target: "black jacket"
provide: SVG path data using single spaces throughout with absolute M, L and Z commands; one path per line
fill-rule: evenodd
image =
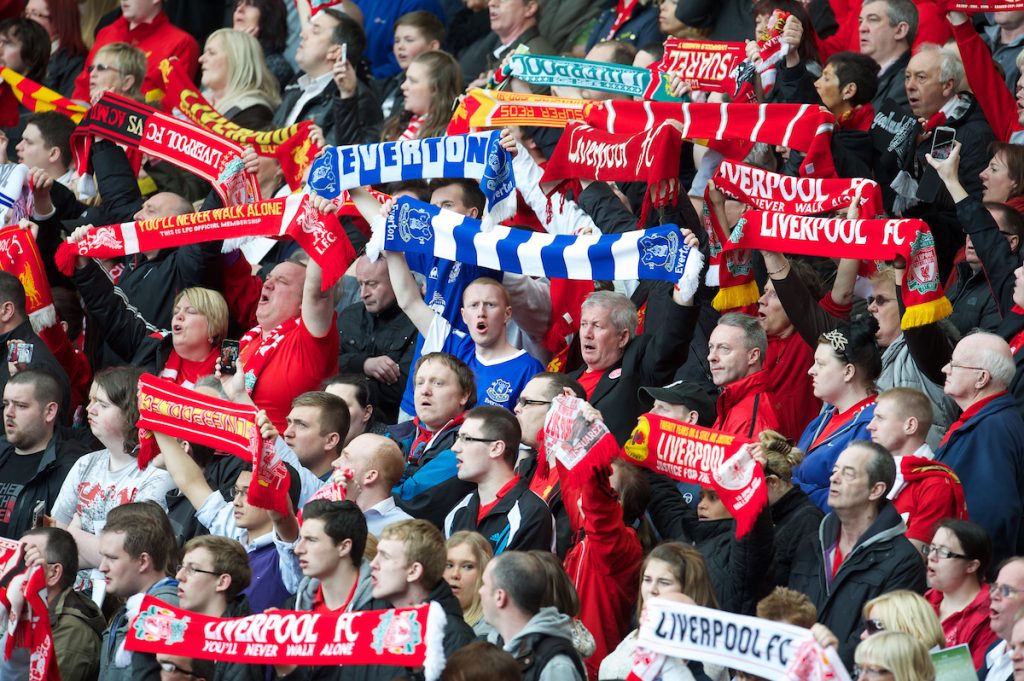
M 322 90 L 302 106 L 295 121 L 311 120 L 322 129 L 327 143 L 331 145 L 345 145 L 378 142 L 380 133 L 381 113 L 379 105 L 371 90 L 362 81 L 358 82 L 356 95 L 347 99 L 341 99 L 337 86 L 333 80 L 329 80 Z M 282 101 L 275 114 L 272 125 L 276 128 L 283 128 L 304 90 L 298 85 L 298 75 L 284 90 Z
M 58 426 L 41 458 L 36 472 L 24 485 L 10 513 L 11 519 L 5 536 L 10 539 L 17 540 L 28 530 L 32 528 L 33 510 L 38 502 L 44 502 L 47 515 L 54 504 L 67 475 L 80 457 L 88 452 L 88 448 L 81 442 L 69 437 L 62 427 Z M 6 466 L 13 456 L 17 456 L 14 446 L 4 438 L 0 438 L 0 468 Z
M 529 480 L 521 477 L 517 484 L 491 508 L 481 520 L 477 521 L 480 509 L 480 497 L 476 489 L 455 506 L 445 519 L 444 533 L 447 538 L 459 530 L 475 531 L 489 540 L 495 555 L 512 550 L 541 550 L 550 551 L 552 546 L 553 526 L 552 515 L 546 503 L 529 488 Z
M 888 69 L 879 75 L 878 89 L 872 103 L 876 111 L 880 109 L 883 103 L 888 99 L 903 107 L 909 106 L 905 88 L 905 71 L 911 57 L 911 52 L 908 48 Z
M 375 314 L 368 312 L 364 303 L 358 302 L 343 309 L 336 320 L 340 336 L 338 366 L 341 373 L 363 373 L 363 364 L 368 358 L 386 355 L 399 365 L 400 377 L 396 383 L 387 385 L 370 377 L 369 380 L 384 421 L 390 423 L 396 421 L 405 386 L 407 384 L 418 332 L 415 326 L 396 303 L 387 309 Z
M 752 4 L 746 0 L 689 0 L 677 4 L 675 13 L 677 18 L 684 23 L 695 28 L 710 28 L 709 41 L 741 41 L 749 39 L 753 35 L 754 19 L 752 12 Z
M 17 340 L 33 345 L 32 361 L 27 368 L 40 369 L 49 373 L 57 380 L 61 387 L 62 393 L 59 422 L 70 423 L 70 399 L 71 391 L 70 382 L 65 370 L 51 352 L 44 342 L 33 330 L 28 317 L 24 321 L 12 330 L 0 335 L 0 349 L 3 353 L 0 363 L 0 395 L 2 395 L 10 376 L 7 359 L 9 350 L 8 341 Z
M 48 62 L 46 75 L 42 82 L 44 86 L 56 91 L 66 97 L 70 98 L 74 90 L 75 82 L 85 63 L 86 55 L 71 55 L 66 48 L 59 48 L 56 52 L 52 54 Z
M 554 520 L 554 538 L 555 552 L 563 561 L 571 547 L 575 544 L 576 539 L 562 497 L 560 480 L 556 480 L 547 496 L 546 503 Z M 529 454 L 520 460 L 518 474 L 530 484 L 537 470 L 537 459 L 538 453 L 534 449 L 529 449 Z
M 1005 237 L 1000 231 L 997 222 L 981 201 L 973 197 L 967 197 L 956 204 L 957 217 L 964 232 L 971 236 L 972 243 L 982 264 L 987 282 L 1001 318 L 1005 317 L 1013 307 L 1014 270 L 1020 266 L 1020 252 L 1012 252 Z
M 214 662 L 214 677 L 209 681 L 263 681 L 266 677 L 265 673 L 266 667 L 256 664 L 245 664 L 220 660 Z M 238 595 L 229 604 L 222 617 L 227 618 L 234 618 L 247 616 L 253 614 L 246 596 Z
M 866 602 L 884 593 L 901 589 L 923 593 L 926 587 L 924 565 L 919 553 L 904 535 L 906 527 L 893 505 L 885 501 L 876 519 L 860 538 L 849 555 L 845 556 L 834 579 L 827 580 L 825 554 L 836 542 L 840 528 L 840 521 L 834 513 L 828 514 L 821 523 L 817 536 L 812 535 L 802 544 L 792 564 L 790 587 L 805 593 L 817 607 L 819 622 L 828 626 L 840 641 L 839 652 L 845 666 L 852 668 L 854 652 L 864 627 L 862 608 Z
M 774 540 L 774 559 L 772 565 L 772 585 L 777 586 L 785 586 L 789 584 L 792 563 L 800 546 L 806 539 L 816 533 L 823 517 L 823 513 L 799 487 L 795 486 L 771 506 L 771 514 L 775 529 Z
M 956 265 L 957 278 L 953 285 L 946 291 L 946 296 L 954 307 L 949 320 L 962 336 L 977 328 L 986 331 L 994 331 L 1001 321 L 998 305 L 994 297 L 984 270 L 980 269 L 975 273 L 967 262 L 961 262 Z

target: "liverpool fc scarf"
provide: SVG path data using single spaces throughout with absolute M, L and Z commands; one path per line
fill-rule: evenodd
M 258 325 L 247 332 L 240 340 L 240 359 L 245 370 L 245 387 L 249 395 L 253 392 L 257 382 L 267 364 L 280 345 L 290 334 L 298 329 L 301 323 L 301 317 L 297 317 L 283 322 L 273 329 L 264 338 L 262 326 Z
M 638 226 L 645 227 L 649 206 L 661 207 L 674 204 L 678 197 L 679 162 L 682 146 L 682 136 L 672 124 L 666 122 L 634 135 L 610 133 L 573 120 L 568 124 L 544 170 L 542 182 L 561 182 L 566 180 L 587 179 L 603 181 L 642 181 L 648 184 Z
M 19 226 L 13 226 L 0 230 L 0 269 L 18 277 L 25 291 L 26 309 L 34 329 L 43 329 L 54 325 L 57 320 L 50 287 L 36 242 L 30 231 L 23 229 Z
M 724 504 L 736 521 L 736 537 L 742 537 L 752 528 L 759 514 L 767 504 L 767 491 L 763 472 L 746 447 L 749 441 L 730 434 L 672 420 L 652 414 L 644 414 L 639 419 L 630 439 L 623 447 L 623 454 L 636 463 L 677 480 L 715 489 Z
M 651 69 L 625 65 L 542 55 L 515 54 L 502 69 L 503 76 L 513 77 L 533 85 L 548 86 L 566 86 L 600 91 L 659 101 L 680 101 L 661 86 L 668 79 Z
M 47 598 L 47 588 L 43 567 L 36 565 L 29 570 L 27 578 L 23 575 L 15 578 L 10 585 L 6 594 L 7 604 L 10 609 L 4 659 L 10 661 L 14 648 L 20 647 L 29 649 L 30 659 L 28 677 L 29 681 L 61 681 L 56 661 Z M 21 612 L 26 604 L 30 612 Z M 10 593 L 10 589 L 18 590 L 17 594 Z
M 655 279 L 678 282 L 684 297 L 693 297 L 704 260 L 699 251 L 686 247 L 678 227 L 671 225 L 613 235 L 561 236 L 499 226 L 490 231 L 482 231 L 480 221 L 412 199 L 401 197 L 386 220 L 382 217 L 375 220 L 367 254 L 373 260 L 383 251 L 415 252 L 506 272 L 553 278 L 585 280 L 612 280 Z
M 241 157 L 242 147 L 190 122 L 176 119 L 148 106 L 108 91 L 90 110 L 72 135 L 71 142 L 79 174 L 84 175 L 88 172 L 88 160 L 93 136 L 99 136 L 169 162 L 210 182 L 227 206 L 255 202 L 261 198 L 259 185 L 255 175 L 246 172 Z
M 816 643 L 810 630 L 789 624 L 653 597 L 645 602 L 636 644 L 642 652 L 634 660 L 633 673 L 630 678 L 653 681 L 662 662 L 657 656 L 663 656 L 703 662 L 743 671 L 762 678 L 792 681 L 849 681 L 849 677 L 834 648 L 821 649 Z M 804 652 L 811 648 L 816 654 L 810 657 Z
M 788 54 L 791 46 L 787 43 L 783 43 L 781 38 L 785 24 L 790 14 L 781 10 L 777 9 L 771 15 L 764 31 L 756 36 L 759 55 L 761 61 L 756 70 L 760 75 L 763 92 L 767 94 L 773 87 L 777 76 L 777 66 Z
M 806 104 L 712 104 L 612 101 L 591 103 L 587 108 L 585 120 L 590 125 L 613 132 L 635 134 L 667 120 L 674 119 L 683 123 L 682 137 L 698 141 L 702 139 L 756 142 L 788 147 L 807 153 L 801 168 L 801 175 L 815 177 L 835 177 L 830 147 L 835 118 L 825 108 Z
M 272 131 L 256 131 L 241 127 L 227 119 L 207 101 L 181 69 L 174 68 L 175 60 L 165 60 L 159 64 L 165 86 L 163 110 L 171 115 L 176 109 L 198 126 L 241 146 L 252 146 L 260 155 L 276 158 L 280 164 L 286 180 L 293 191 L 301 187 L 306 171 L 320 149 L 308 137 L 314 122 L 307 120 Z
M 864 260 L 892 260 L 901 255 L 907 262 L 906 277 L 902 293 L 907 308 L 901 321 L 903 330 L 942 320 L 951 313 L 951 302 L 945 297 L 938 275 L 934 239 L 927 224 L 917 219 L 893 220 L 870 219 L 856 220 L 817 218 L 748 210 L 742 217 L 723 246 L 726 251 L 738 248 L 758 249 L 803 255 L 852 258 Z
M 437 681 L 445 665 L 443 644 L 446 615 L 440 604 L 432 602 L 413 608 L 348 612 L 316 612 L 280 610 L 237 618 L 212 617 L 172 606 L 150 595 L 146 595 L 138 614 L 129 624 L 125 642 L 127 650 L 243 664 L 331 666 L 380 665 L 423 668 L 426 681 Z
M 256 420 L 257 407 L 242 405 L 201 394 L 150 374 L 143 374 L 138 383 L 139 427 L 150 431 L 159 432 L 197 444 L 201 444 L 239 457 L 253 465 L 253 482 L 248 489 L 247 502 L 252 505 L 285 514 L 289 511 L 289 472 L 277 454 L 272 441 L 263 441 Z M 139 467 L 145 467 L 151 454 L 155 454 L 155 444 L 150 437 L 140 438 Z
M 493 221 L 498 222 L 514 216 L 516 209 L 516 195 L 511 156 L 500 144 L 501 131 L 488 132 L 378 144 L 329 147 L 314 163 L 309 175 L 309 186 L 314 193 L 334 200 L 342 191 L 364 186 L 404 180 L 443 178 L 466 178 L 479 180 Z
M 745 43 L 682 40 L 670 37 L 665 42 L 665 55 L 654 67 L 660 73 L 676 75 L 693 90 L 726 93 L 733 101 L 750 102 L 756 101 L 752 84 L 754 69 L 746 60 Z
M 478 89 L 472 89 L 463 100 L 465 107 L 465 114 L 470 128 L 490 128 L 516 125 L 548 127 L 564 127 L 569 120 L 582 120 L 584 108 L 587 104 L 586 100 Z
M 87 110 L 84 106 L 77 104 L 59 93 L 44 86 L 4 66 L 0 71 L 0 79 L 7 83 L 19 103 L 27 109 L 34 112 L 56 111 L 71 118 L 75 123 L 79 123 Z
M 55 256 L 55 263 L 60 271 L 69 275 L 74 271 L 75 257 L 115 258 L 156 249 L 176 247 L 191 244 L 252 236 L 289 237 L 295 240 L 323 270 L 322 290 L 326 290 L 336 282 L 355 258 L 355 252 L 334 214 L 320 214 L 310 203 L 308 195 L 293 194 L 285 197 L 190 214 L 91 228 L 81 241 L 61 243 Z

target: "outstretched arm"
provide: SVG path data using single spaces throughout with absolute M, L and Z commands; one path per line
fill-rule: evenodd
M 385 257 L 387 261 L 389 273 L 398 304 L 422 335 L 426 336 L 435 318 L 436 314 L 424 301 L 414 278 L 403 255 L 395 252 L 385 252 Z
M 207 482 L 201 469 L 178 442 L 174 437 L 161 433 L 153 432 L 163 457 L 164 466 L 179 489 L 196 509 L 200 509 L 213 491 Z
M 331 289 L 322 290 L 323 273 L 320 265 L 310 258 L 306 270 L 301 310 L 302 320 L 307 329 L 314 338 L 322 338 L 333 330 L 334 302 Z M 337 207 L 328 200 L 313 196 L 311 200 L 316 208 L 322 213 L 336 213 Z

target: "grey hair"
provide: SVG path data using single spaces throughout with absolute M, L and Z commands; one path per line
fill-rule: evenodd
M 628 297 L 620 293 L 609 291 L 596 291 L 587 296 L 581 306 L 581 310 L 591 306 L 600 307 L 608 311 L 610 322 L 618 332 L 628 331 L 630 340 L 634 337 L 638 321 L 638 314 L 635 306 Z
M 912 0 L 880 0 L 886 4 L 886 12 L 891 27 L 895 27 L 902 22 L 908 24 L 908 32 L 906 39 L 908 46 L 913 44 L 919 27 L 919 14 L 916 6 Z M 864 0 L 862 6 L 876 1 L 878 0 Z
M 718 325 L 734 327 L 742 330 L 744 335 L 744 341 L 748 349 L 758 348 L 763 362 L 767 349 L 767 338 L 766 333 L 755 317 L 741 313 L 729 313 L 722 316 L 718 321 Z
M 963 64 L 960 57 L 955 51 L 938 45 L 934 43 L 922 43 L 918 48 L 917 54 L 932 52 L 938 52 L 940 59 L 940 66 L 939 75 L 940 81 L 945 82 L 950 80 L 954 80 L 954 91 L 959 91 L 962 87 L 965 76 Z
M 979 352 L 975 361 L 979 367 L 989 372 L 992 382 L 1001 388 L 1006 388 L 1012 381 L 1016 372 L 1016 368 L 1012 354 L 1008 351 L 1009 347 L 1005 340 L 999 335 L 987 332 L 976 332 L 969 335 L 973 337 L 984 337 L 999 345 L 1006 346 L 1008 352 Z

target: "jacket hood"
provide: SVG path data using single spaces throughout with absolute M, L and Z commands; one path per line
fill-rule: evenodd
M 538 634 L 563 638 L 571 643 L 572 637 L 571 618 L 567 615 L 561 613 L 554 607 L 545 607 L 540 610 L 527 624 L 520 632 L 503 646 L 506 651 L 517 650 L 521 639 L 532 634 Z
M 51 608 L 51 623 L 55 624 L 58 617 L 74 617 L 84 622 L 101 636 L 108 625 L 100 610 L 92 600 L 86 597 L 81 593 L 69 588 L 64 590 Z

